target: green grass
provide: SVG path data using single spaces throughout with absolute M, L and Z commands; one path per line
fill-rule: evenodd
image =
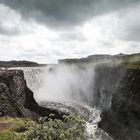
M 12 138 L 11 132 L 14 127 L 15 127 L 15 122 L 14 124 L 13 119 L 9 118 L 9 119 L 4 118 L 0 118 L 0 140 L 11 140 Z M 5 128 L 3 128 L 3 125 L 7 125 L 7 127 Z M 10 123 L 12 124 L 8 126 L 7 124 Z
M 27 122 L 27 119 L 12 118 L 8 118 L 2 117 L 0 119 L 0 131 L 1 129 L 0 134 L 0 140 L 20 140 L 22 139 L 15 138 L 14 133 L 15 132 L 19 129 L 20 130 L 24 128 L 25 128 L 26 123 L 23 122 Z M 3 127 L 3 125 L 7 125 L 6 127 Z M 8 125 L 9 123 L 11 125 Z
M 140 70 L 140 61 L 136 61 L 138 62 L 124 62 L 120 64 L 124 66 L 125 66 L 130 69 L 136 69 Z
M 131 55 L 125 58 L 124 59 L 125 62 L 136 62 L 140 61 L 140 54 L 134 54 L 136 55 Z
M 140 70 L 140 54 L 134 54 L 136 55 L 131 55 L 126 57 L 126 59 L 125 57 L 120 65 L 126 66 L 127 68 L 132 69 L 136 69 Z

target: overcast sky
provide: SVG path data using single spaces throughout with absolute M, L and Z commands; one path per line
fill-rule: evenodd
M 140 0 L 0 0 L 0 60 L 23 60 L 23 59 L 45 63 L 53 63 L 57 62 L 57 59 L 77 57 L 83 57 L 94 54 L 107 54 L 130 53 L 135 53 L 140 52 Z

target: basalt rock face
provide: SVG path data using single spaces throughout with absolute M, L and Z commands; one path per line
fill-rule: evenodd
M 94 80 L 95 78 L 94 89 L 94 97 L 93 95 L 94 99 L 93 106 L 95 106 L 95 105 L 101 108 L 102 109 L 109 108 L 111 104 L 111 99 L 114 91 L 118 85 L 120 81 L 126 70 L 126 68 L 124 67 L 119 66 L 105 65 L 99 65 L 101 66 L 96 66 L 95 71 L 95 75 Z
M 138 69 L 128 69 L 124 75 L 118 86 L 113 95 L 111 102 L 111 108 L 107 110 L 103 111 L 103 112 L 101 115 L 102 120 L 99 124 L 99 125 L 102 129 L 108 133 L 116 140 L 140 140 L 140 70 Z
M 40 116 L 47 116 L 51 113 L 55 114 L 57 119 L 62 117 L 62 114 L 59 114 L 56 110 L 52 110 L 45 108 L 39 106 L 35 100 L 33 96 L 33 92 L 27 87 L 24 77 L 23 71 L 19 70 L 1 70 L 0 68 L 0 114 L 1 116 L 20 117 L 27 117 L 33 119 L 35 119 Z

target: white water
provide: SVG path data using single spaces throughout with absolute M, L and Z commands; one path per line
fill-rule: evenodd
M 113 140 L 109 135 L 99 128 L 98 127 L 98 122 L 101 120 L 100 115 L 101 111 L 95 107 L 93 108 L 92 108 L 87 105 L 82 104 L 73 102 L 69 102 L 65 103 L 66 102 L 60 103 L 52 102 L 49 102 L 45 103 L 41 103 L 44 107 L 56 109 L 60 111 L 61 112 L 70 113 L 68 114 L 74 115 L 78 115 L 82 117 L 83 117 L 86 122 L 86 131 L 90 137 L 91 136 L 93 136 L 86 139 L 88 140 Z
M 62 112 L 68 112 L 71 114 L 79 115 L 83 117 L 86 121 L 88 134 L 92 134 L 94 138 L 87 138 L 87 140 L 112 140 L 112 138 L 106 133 L 102 130 L 98 128 L 98 122 L 101 120 L 100 115 L 101 111 L 95 107 L 94 108 L 90 107 L 89 106 L 93 100 L 94 80 L 94 66 L 92 65 L 78 66 L 73 65 L 71 66 L 59 65 L 61 66 L 51 66 L 44 68 L 39 67 L 37 68 L 18 68 L 23 70 L 27 81 L 27 84 L 32 91 L 33 89 L 35 99 L 41 104 L 46 107 L 56 109 Z
M 45 71 L 46 68 L 44 67 L 17 67 L 19 68 L 15 67 L 17 68 L 9 68 L 12 69 L 18 69 L 23 70 L 25 79 L 26 79 L 27 84 L 29 88 L 33 91 L 35 95 L 37 94 L 39 89 L 42 88 L 43 80 L 43 78 Z

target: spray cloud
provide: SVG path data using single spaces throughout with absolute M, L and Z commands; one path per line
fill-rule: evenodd
M 35 97 L 39 102 L 44 101 L 58 101 L 62 102 L 71 101 L 80 102 L 88 104 L 93 101 L 93 95 L 94 77 L 94 70 L 93 66 L 87 65 L 59 65 L 51 68 L 49 67 L 48 66 L 44 74 L 43 83 L 42 87 L 39 90 L 39 92 Z

